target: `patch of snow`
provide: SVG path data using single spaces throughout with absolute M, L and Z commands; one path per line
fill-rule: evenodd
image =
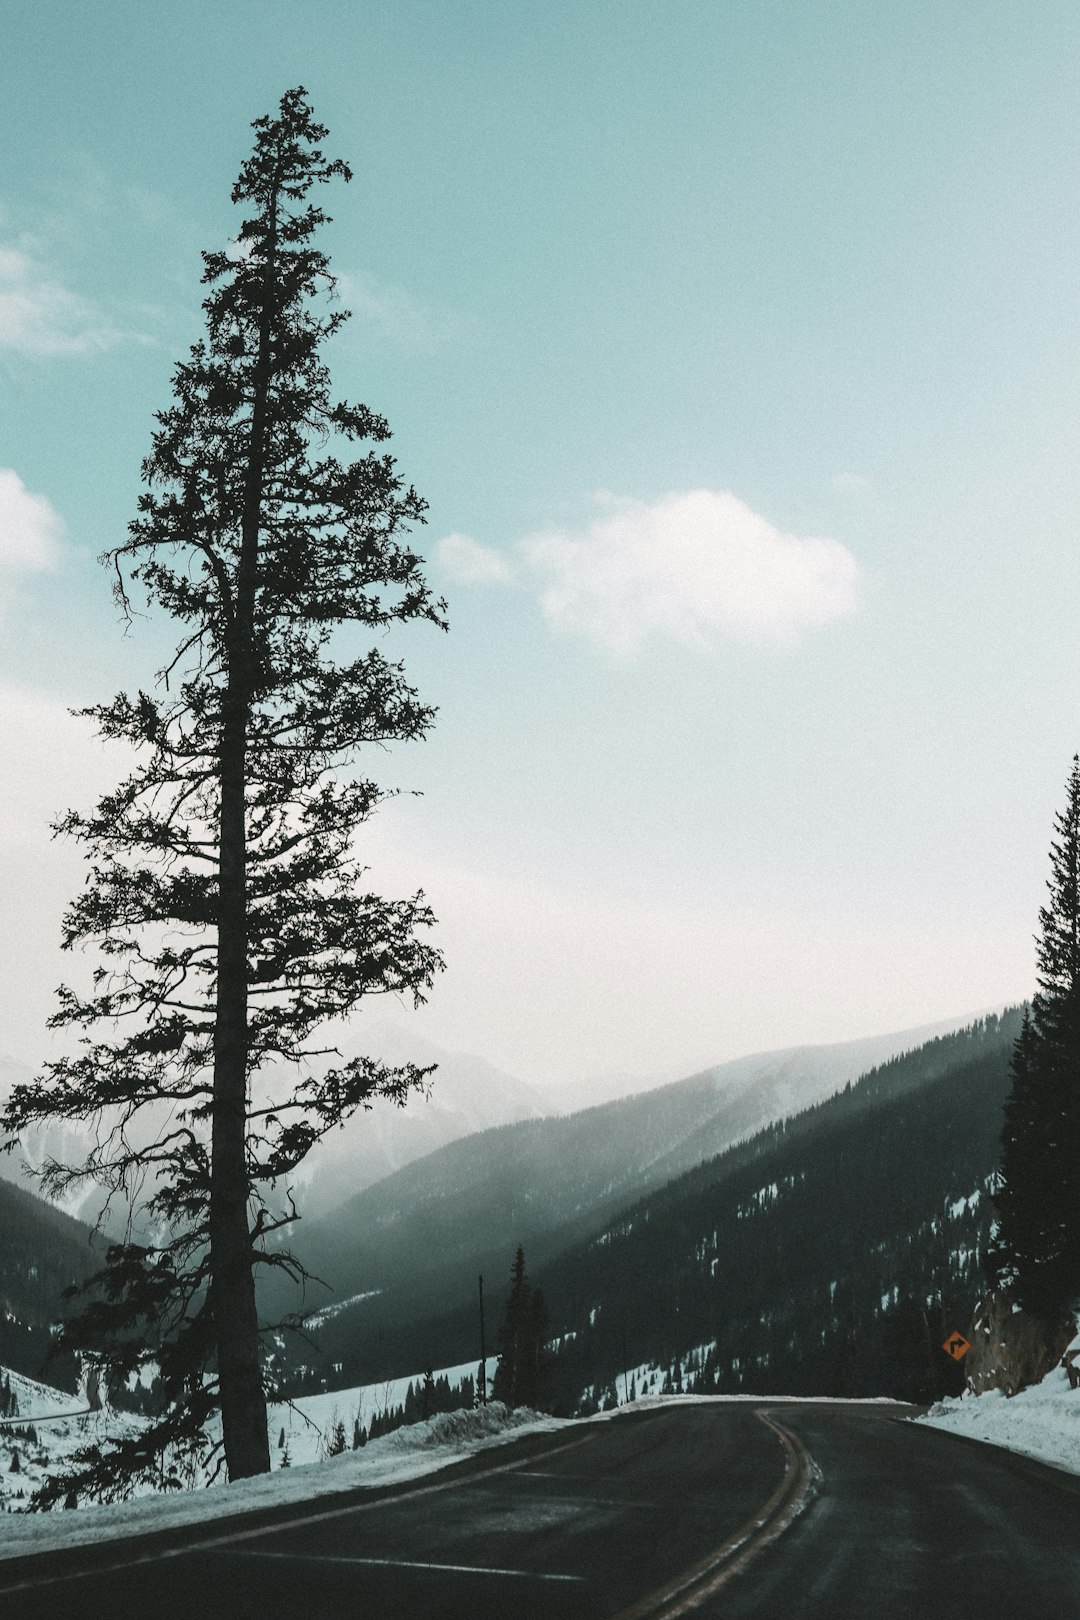
M 85 1411 L 87 1404 L 85 1399 L 37 1381 L 16 1372 L 0 1368 L 0 1373 L 9 1379 L 12 1391 L 18 1401 L 18 1419 L 40 1419 L 55 1415 L 73 1415 Z
M 137 1435 L 143 1424 L 139 1418 L 103 1407 L 90 1412 L 85 1394 L 75 1396 L 7 1369 L 0 1369 L 8 1379 L 19 1408 L 14 1416 L 0 1422 L 0 1514 L 19 1513 L 26 1508 L 27 1500 L 48 1475 L 68 1465 L 74 1452 L 87 1445 Z M 4 1517 L 5 1529 L 13 1520 Z
M 131 1370 L 127 1375 L 126 1386 L 129 1391 L 133 1391 L 137 1386 L 148 1390 L 152 1387 L 154 1380 L 160 1373 L 160 1365 L 154 1360 L 150 1360 Z
M 76 1397 L 10 1371 L 10 1384 L 18 1402 L 18 1415 L 0 1424 L 0 1514 L 22 1512 L 35 1489 L 51 1474 L 69 1467 L 75 1451 L 93 1443 L 103 1444 L 138 1434 L 145 1424 L 139 1416 L 108 1407 L 88 1412 L 85 1393 Z M 373 1418 L 404 1404 L 410 1382 L 418 1392 L 425 1381 L 422 1372 L 380 1383 L 300 1397 L 290 1402 L 273 1403 L 266 1410 L 273 1471 L 281 1470 L 287 1452 L 289 1468 L 315 1463 L 327 1458 L 331 1434 L 338 1421 L 345 1426 L 347 1445 L 351 1446 L 354 1423 L 369 1428 Z M 446 1378 L 452 1389 L 467 1376 L 476 1379 L 479 1361 L 433 1371 L 436 1379 Z M 498 1358 L 488 1358 L 487 1385 L 489 1392 Z M 220 1440 L 220 1419 L 207 1426 L 212 1441 Z M 141 1498 L 155 1496 L 153 1487 L 144 1483 L 135 1492 Z M 30 1425 L 36 1430 L 36 1441 L 25 1434 Z
M 314 1313 L 304 1318 L 304 1328 L 313 1329 L 321 1326 L 335 1317 L 342 1311 L 369 1298 L 378 1296 L 383 1290 L 377 1289 L 356 1294 L 321 1308 Z
M 327 1440 L 338 1421 L 345 1425 L 347 1441 L 351 1444 L 353 1423 L 369 1428 L 372 1418 L 404 1405 L 410 1383 L 418 1392 L 424 1384 L 424 1373 L 414 1373 L 407 1376 L 348 1389 L 303 1396 L 288 1402 L 272 1403 L 268 1408 L 268 1430 L 270 1438 L 272 1468 L 280 1468 L 282 1450 L 277 1443 L 283 1431 L 291 1465 L 306 1465 L 326 1456 Z M 435 1380 L 445 1378 L 452 1388 L 466 1377 L 477 1378 L 479 1360 L 433 1371 Z M 489 1393 L 498 1359 L 491 1355 L 486 1362 L 486 1379 Z

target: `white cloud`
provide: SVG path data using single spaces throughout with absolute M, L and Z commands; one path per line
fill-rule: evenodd
M 63 528 L 62 521 L 47 499 L 28 490 L 17 473 L 10 468 L 0 468 L 0 576 L 50 569 L 56 565 Z
M 86 851 L 72 840 L 53 838 L 48 825 L 70 806 L 86 811 L 128 771 L 133 756 L 125 744 L 100 740 L 91 721 L 74 717 L 58 698 L 17 686 L 0 684 L 0 830 L 0 1053 L 36 1060 L 43 1050 L 45 1022 L 55 1009 L 54 986 L 65 979 L 84 984 L 89 970 L 61 953 L 59 946 L 62 913 L 85 881 Z
M 104 351 L 124 336 L 90 301 L 74 293 L 53 278 L 22 248 L 0 246 L 0 348 L 20 353 L 50 356 L 81 355 Z
M 555 627 L 585 635 L 613 651 L 628 654 L 652 635 L 707 648 L 721 637 L 752 644 L 793 645 L 801 632 L 849 616 L 857 606 L 858 568 L 852 555 L 841 543 L 829 538 L 802 538 L 782 532 L 729 492 L 702 489 L 666 495 L 651 503 L 604 495 L 602 513 L 580 531 L 548 530 L 521 540 L 519 550 L 540 581 L 542 610 Z
M 464 584 L 489 585 L 513 583 L 514 575 L 512 567 L 503 554 L 474 540 L 470 536 L 456 532 L 439 539 L 433 551 L 438 564 L 450 577 Z
M 16 584 L 21 575 L 52 570 L 59 561 L 63 522 L 47 499 L 28 490 L 17 473 L 10 468 L 0 468 L 0 623 L 7 616 L 14 599 Z
M 470 318 L 460 313 L 420 303 L 403 289 L 362 272 L 357 274 L 335 272 L 338 294 L 344 306 L 381 337 L 404 347 L 427 351 L 468 338 L 475 325 Z

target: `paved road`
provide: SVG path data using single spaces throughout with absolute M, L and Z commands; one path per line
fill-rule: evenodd
M 65 1578 L 40 1584 L 41 1575 L 61 1573 L 58 1562 L 0 1572 L 0 1611 L 5 1619 L 191 1615 L 200 1620 L 318 1616 L 399 1620 L 672 1620 L 683 1614 L 757 1620 L 945 1620 L 1080 1616 L 1080 1482 L 987 1448 L 895 1421 L 895 1408 L 771 1405 L 770 1429 L 747 1404 L 674 1406 L 528 1440 L 478 1458 L 449 1476 L 391 1493 L 280 1513 L 274 1523 L 249 1519 L 128 1546 L 121 1568 L 116 1547 L 66 1560 Z M 14 1573 L 34 1584 L 4 1591 Z M 103 1568 L 79 1571 L 94 1556 Z
M 871 1409 L 819 1407 L 772 1408 L 808 1449 L 823 1476 L 809 1507 L 790 1530 L 700 1614 L 732 1620 L 856 1620 L 1044 1620 L 1076 1620 L 1080 1615 L 1080 1479 L 984 1444 L 882 1417 Z

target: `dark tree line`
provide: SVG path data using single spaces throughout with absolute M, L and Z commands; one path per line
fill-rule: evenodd
M 55 1353 L 55 1328 L 64 1313 L 63 1291 L 86 1278 L 100 1263 L 104 1245 L 93 1243 L 90 1229 L 22 1189 L 0 1179 L 0 1364 L 33 1378 L 40 1378 L 73 1392 L 77 1386 L 80 1366 L 73 1355 Z
M 1011 1071 L 1012 1087 L 1005 1109 L 1001 1141 L 1000 1179 L 995 1201 L 999 1223 L 991 1255 L 991 1275 L 996 1284 L 1007 1289 L 1025 1310 L 1042 1317 L 1055 1318 L 1080 1306 L 1080 758 L 1074 757 L 1067 783 L 1065 809 L 1055 817 L 1047 904 L 1040 909 L 1037 943 L 1037 990 L 1014 1048 Z
M 468 1374 L 460 1381 L 452 1385 L 444 1374 L 438 1377 L 429 1369 L 422 1380 L 410 1381 L 403 1402 L 376 1412 L 366 1430 L 365 1439 L 375 1439 L 400 1427 L 422 1422 L 439 1414 L 471 1408 L 475 1400 L 475 1382 Z
M 337 1056 L 322 1026 L 346 1017 L 368 993 L 423 994 L 442 963 L 423 935 L 434 920 L 421 895 L 388 900 L 368 889 L 354 838 L 386 792 L 354 767 L 361 747 L 423 736 L 433 719 L 397 665 L 370 644 L 374 634 L 417 619 L 443 627 L 443 605 L 429 594 L 407 535 L 425 507 L 381 448 L 390 430 L 373 410 L 333 398 L 322 350 L 346 318 L 315 236 L 327 219 L 316 197 L 322 185 L 351 178 L 347 164 L 322 152 L 325 135 L 301 88 L 284 95 L 277 116 L 256 119 L 254 148 L 231 193 L 243 213 L 232 245 L 204 255 L 205 337 L 175 369 L 172 402 L 158 414 L 137 514 L 124 541 L 106 555 L 121 611 L 131 620 L 137 596 L 175 621 L 179 643 L 154 686 L 85 710 L 103 737 L 131 745 L 141 763 L 89 813 L 69 811 L 56 828 L 85 844 L 91 876 L 64 919 L 64 947 L 95 946 L 99 961 L 88 993 L 64 987 L 52 1023 L 82 1042 L 11 1096 L 1 1120 L 8 1139 L 43 1120 L 98 1121 L 97 1144 L 84 1163 L 44 1167 L 47 1195 L 88 1180 L 102 1186 L 123 1220 L 139 1205 L 152 1240 L 113 1243 L 61 1342 L 117 1377 L 157 1364 L 164 1408 L 141 1439 L 83 1456 L 83 1474 L 50 1490 L 123 1494 L 134 1475 L 158 1476 L 164 1450 L 201 1452 L 208 1417 L 220 1411 L 228 1476 L 234 1479 L 270 1468 L 255 1272 L 270 1265 L 299 1278 L 303 1269 L 275 1234 L 295 1219 L 288 1180 L 317 1139 L 378 1095 L 404 1100 L 429 1071 Z

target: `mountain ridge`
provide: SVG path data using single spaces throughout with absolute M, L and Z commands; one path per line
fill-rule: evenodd
M 382 1376 L 413 1335 L 423 1337 L 426 1323 L 443 1313 L 451 1298 L 472 1298 L 478 1273 L 500 1275 L 515 1244 L 522 1242 L 533 1266 L 543 1265 L 562 1249 L 584 1238 L 636 1199 L 749 1135 L 788 1108 L 796 1090 L 806 1104 L 831 1094 L 866 1070 L 908 1048 L 926 1028 L 820 1047 L 788 1048 L 738 1059 L 643 1094 L 566 1115 L 508 1125 L 460 1139 L 361 1192 L 321 1220 L 301 1223 L 290 1245 L 314 1274 L 329 1285 L 329 1300 L 365 1294 L 363 1306 L 343 1308 L 325 1330 L 324 1341 L 342 1347 L 354 1331 L 371 1346 L 372 1364 L 360 1367 L 361 1376 Z M 320 1293 L 300 1305 L 312 1311 L 328 1300 Z M 957 1033 L 951 1021 L 944 1021 L 947 1034 L 932 1038 L 947 1041 Z M 417 1344 L 407 1350 L 412 1359 L 427 1352 Z

